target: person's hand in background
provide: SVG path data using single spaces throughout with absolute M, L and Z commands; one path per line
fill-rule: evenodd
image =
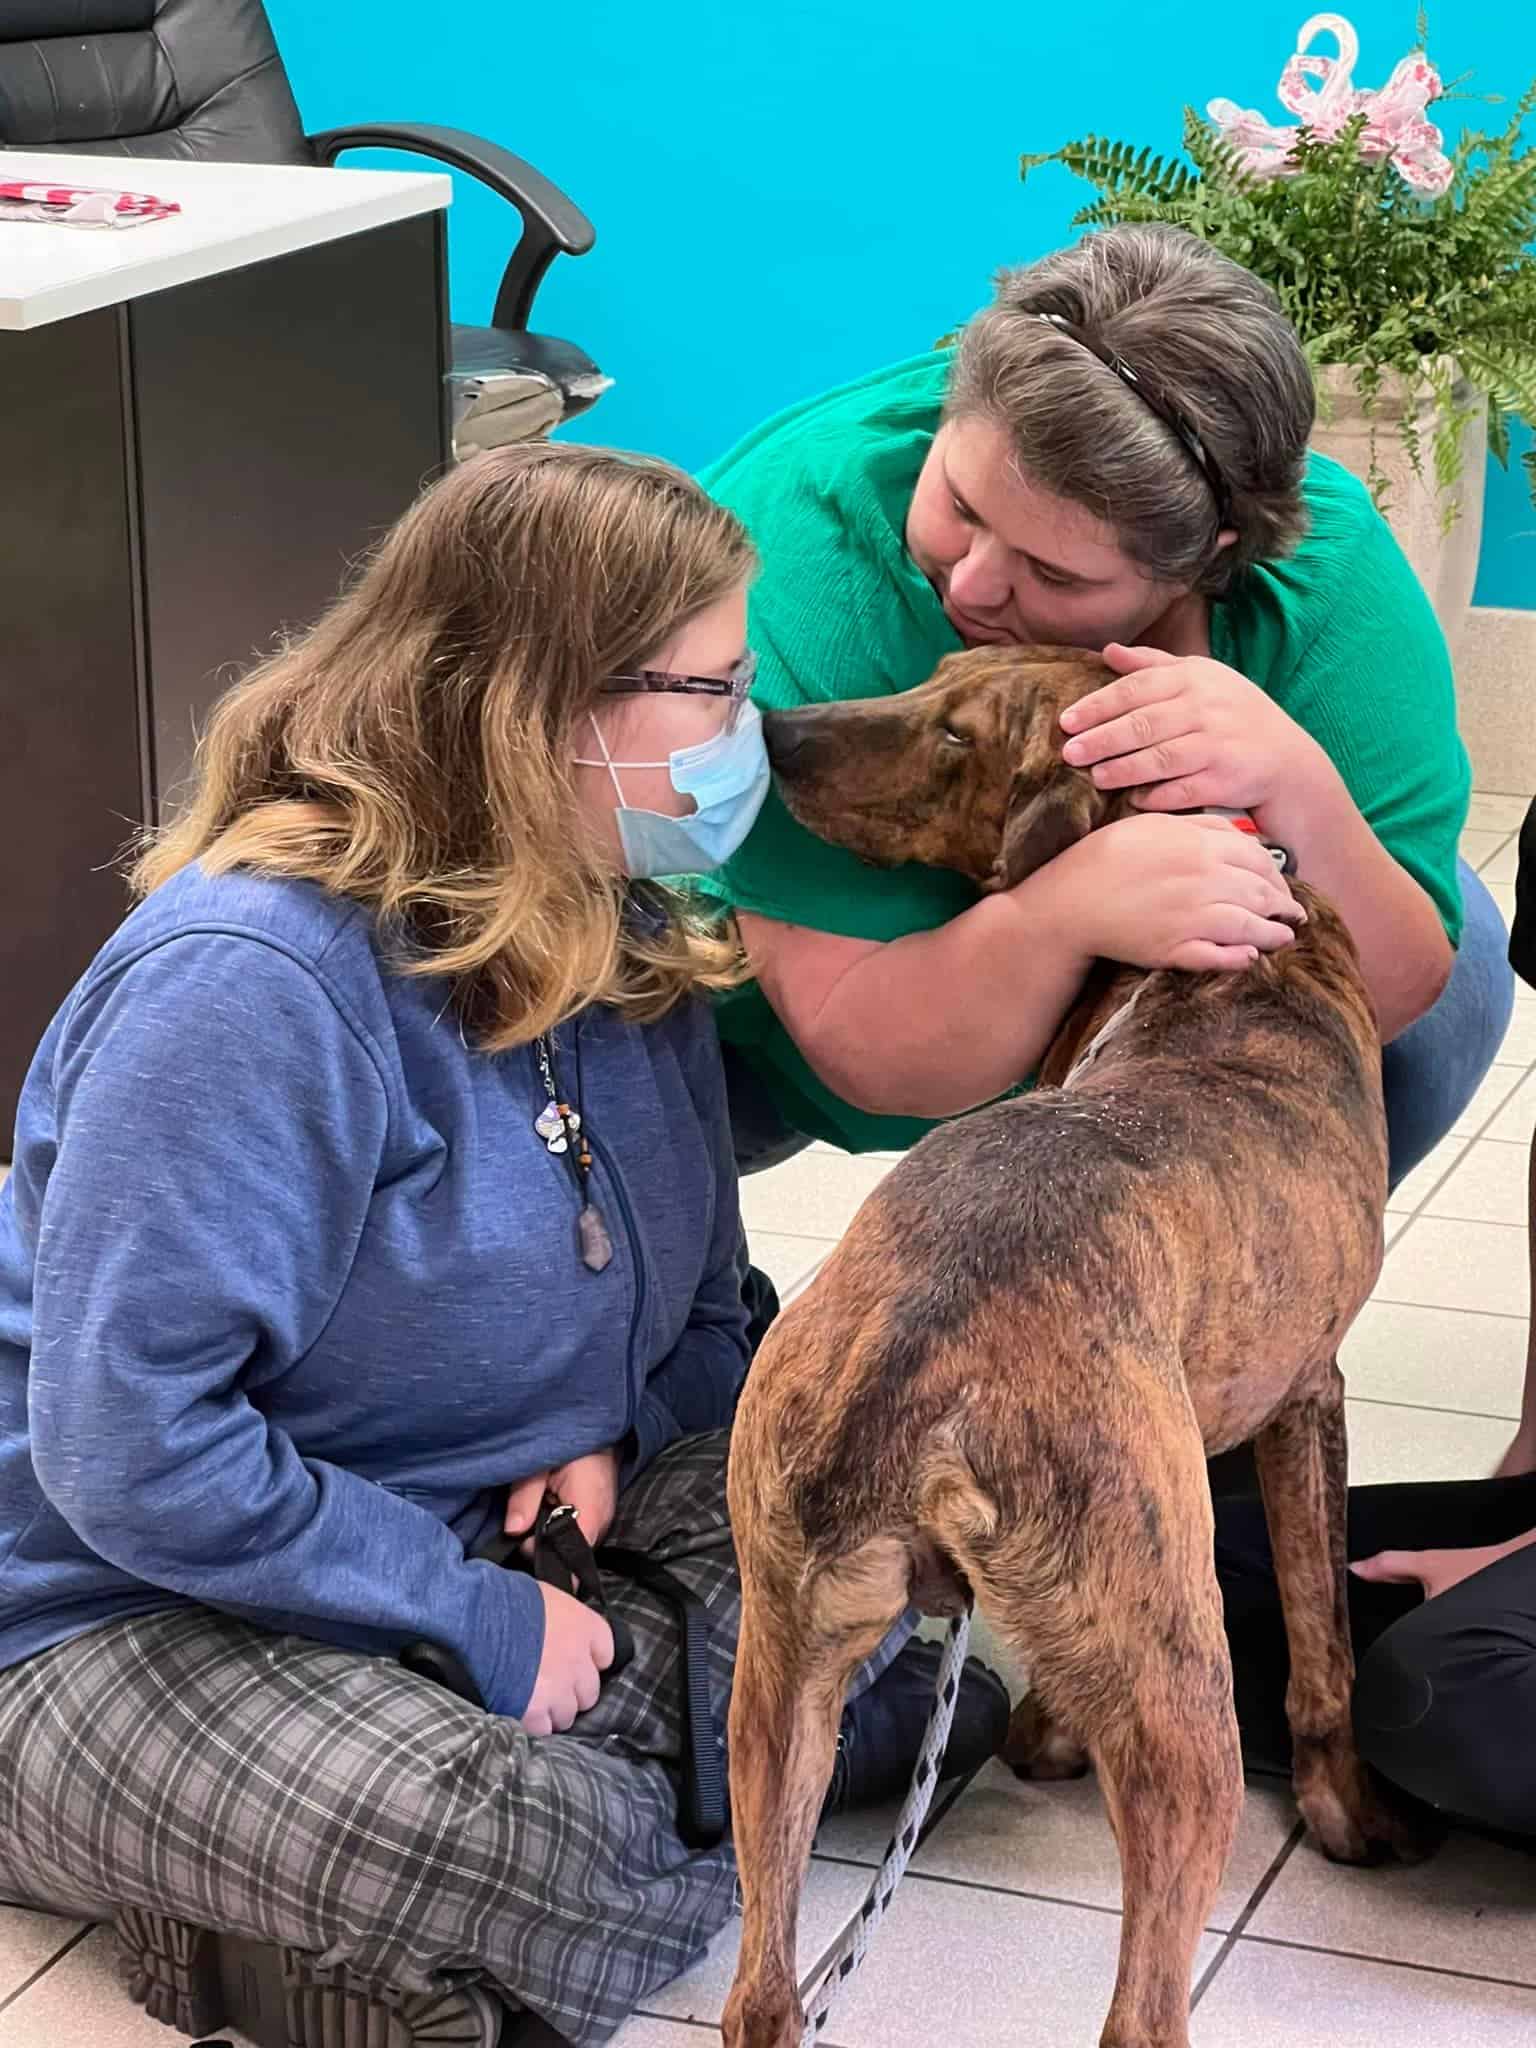
M 1477 1573 L 1536 1542 L 1536 1529 L 1505 1543 L 1488 1546 L 1417 1551 L 1385 1551 L 1349 1566 L 1355 1577 L 1370 1583 L 1403 1584 L 1419 1583 L 1427 1600 L 1442 1594 Z
M 1522 1421 L 1510 1443 L 1494 1470 L 1493 1477 L 1518 1477 L 1536 1472 L 1536 1429 Z

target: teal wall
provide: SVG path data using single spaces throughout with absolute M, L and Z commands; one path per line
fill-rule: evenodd
M 529 157 L 573 195 L 597 223 L 599 244 L 585 260 L 558 262 L 540 297 L 539 324 L 583 342 L 619 382 L 586 424 L 592 435 L 698 465 L 778 406 L 927 344 L 985 297 L 990 272 L 1058 245 L 1081 191 L 1063 172 L 1019 187 L 1016 157 L 1093 130 L 1166 148 L 1178 142 L 1181 104 L 1221 94 L 1280 116 L 1272 88 L 1308 9 L 1304 0 L 1248 0 L 1239 8 L 1121 0 L 1061 9 L 1000 0 L 946 6 L 912 0 L 604 1 L 523 9 L 459 0 L 439 17 L 404 0 L 267 0 L 309 126 L 375 116 L 439 121 L 474 129 Z M 1531 0 L 1441 0 L 1431 11 L 1431 49 L 1447 78 L 1472 69 L 1477 89 L 1516 96 L 1536 70 L 1536 9 Z M 1519 477 L 1492 474 L 1479 602 L 1536 607 L 1536 519 Z M 515 217 L 473 188 L 459 192 L 451 219 L 455 308 L 461 320 L 487 316 Z M 1364 44 L 1358 82 L 1378 85 L 1415 37 L 1411 0 L 1355 0 L 1349 11 Z M 1499 110 L 1456 109 L 1491 124 Z

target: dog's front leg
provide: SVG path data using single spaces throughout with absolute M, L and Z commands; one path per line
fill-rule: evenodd
M 1335 1360 L 1330 1359 L 1306 1379 L 1255 1440 L 1255 1455 L 1284 1615 L 1291 1664 L 1286 1706 L 1293 1744 L 1293 1781 L 1300 1810 L 1329 1856 L 1348 1863 L 1372 1862 L 1389 1849 L 1409 1859 L 1423 1852 L 1410 1824 L 1373 1785 L 1357 1753 L 1350 1708 L 1355 1670 L 1348 1620 L 1346 1567 L 1347 1454 L 1343 1380 Z

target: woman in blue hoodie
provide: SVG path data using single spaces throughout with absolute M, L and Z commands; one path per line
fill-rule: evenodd
M 677 1831 L 683 1711 L 673 1615 L 642 1585 L 608 1586 L 636 1654 L 618 1673 L 609 1619 L 569 1591 L 474 1553 L 566 1502 L 585 1536 L 657 1558 L 714 1619 L 715 1717 L 723 1714 L 738 1597 L 722 1495 L 726 1434 L 747 1362 L 737 1270 L 738 1212 L 718 1053 L 701 991 L 729 984 L 739 965 L 729 938 L 646 878 L 716 865 L 742 841 L 768 784 L 743 632 L 751 549 L 735 518 L 662 464 L 549 445 L 482 456 L 428 493 L 328 617 L 224 700 L 206 739 L 190 809 L 146 850 L 135 876 L 143 900 L 74 989 L 43 1040 L 21 1098 L 12 1176 L 0 1196 L 0 1892 L 80 1913 L 115 1912 L 150 2009 L 196 2032 L 228 2021 L 285 2042 L 282 2010 L 219 2007 L 220 1943 L 286 1947 L 318 2044 L 339 2038 L 348 2004 L 379 1996 L 420 2039 L 505 2039 L 601 2043 L 648 1992 L 694 1960 L 733 1906 L 729 1849 L 688 1847 Z M 845 1724 L 844 1802 L 897 1781 L 916 1755 L 934 1668 L 917 1646 L 886 1646 Z M 985 1754 L 1007 1704 L 973 1672 L 968 1747 Z M 421 1674 L 424 1642 L 470 1698 Z

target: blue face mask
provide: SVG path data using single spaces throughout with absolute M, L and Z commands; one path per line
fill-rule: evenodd
M 673 751 L 665 761 L 613 761 L 595 716 L 592 721 L 602 758 L 577 757 L 577 765 L 606 766 L 619 800 L 615 816 L 627 874 L 634 879 L 679 876 L 715 869 L 725 863 L 747 838 L 766 797 L 771 775 L 758 709 L 748 701 L 742 705 L 733 727 L 700 744 Z M 696 810 L 678 817 L 625 804 L 618 769 L 667 769 L 674 789 L 694 799 Z

